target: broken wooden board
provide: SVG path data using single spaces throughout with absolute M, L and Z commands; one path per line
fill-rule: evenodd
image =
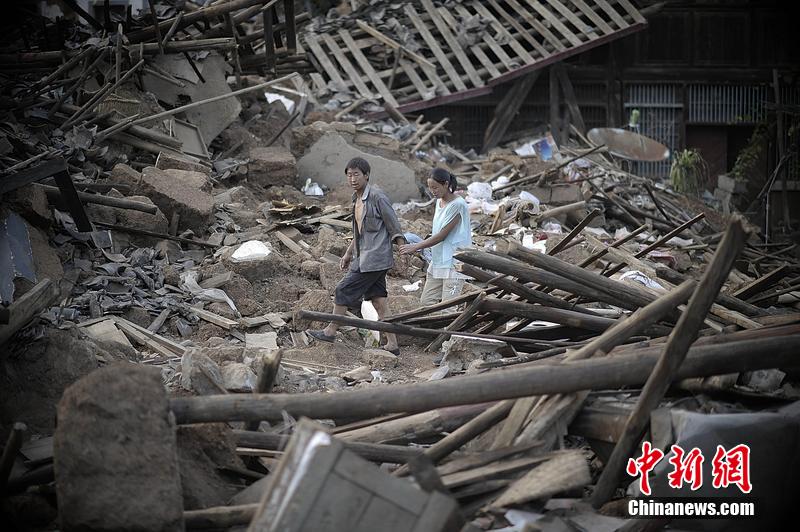
M 270 476 L 270 482 L 250 524 L 250 530 L 277 531 L 324 530 L 380 530 L 388 532 L 439 531 L 459 530 L 463 523 L 455 500 L 439 492 L 428 493 L 401 479 L 393 477 L 346 449 L 344 444 L 319 429 L 309 420 L 301 420 L 277 467 Z
M 227 330 L 231 330 L 239 325 L 238 321 L 229 319 L 204 309 L 197 307 L 191 307 L 191 311 L 195 313 L 199 318 L 203 320 L 223 328 Z
M 304 38 L 312 57 L 321 68 L 324 79 L 314 81 L 322 87 L 329 80 L 356 93 L 359 97 L 371 99 L 377 95 L 403 113 L 464 99 L 490 92 L 492 87 L 645 28 L 646 20 L 628 0 L 579 0 L 570 4 L 555 0 L 510 0 L 506 2 L 470 0 L 446 7 L 425 0 L 413 6 L 407 5 L 400 23 L 409 30 L 411 40 L 425 45 L 424 49 L 411 52 L 389 36 L 361 21 L 357 21 L 358 28 L 322 35 L 307 33 Z M 458 39 L 464 32 L 463 22 L 475 17 L 485 20 L 487 27 L 479 40 L 463 45 Z M 392 68 L 378 69 L 369 60 L 376 50 L 385 58 L 402 55 Z

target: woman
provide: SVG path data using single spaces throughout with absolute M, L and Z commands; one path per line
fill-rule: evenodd
M 432 236 L 418 243 L 400 245 L 400 253 L 410 254 L 430 247 L 432 257 L 427 272 L 425 285 L 421 297 L 420 303 L 425 306 L 454 298 L 460 294 L 466 277 L 455 269 L 453 256 L 458 250 L 471 246 L 471 232 L 468 205 L 464 199 L 454 193 L 457 185 L 456 177 L 445 169 L 435 168 L 427 181 L 428 187 L 435 200 L 436 206 L 433 221 Z

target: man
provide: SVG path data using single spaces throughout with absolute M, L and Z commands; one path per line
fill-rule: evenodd
M 386 195 L 380 190 L 369 185 L 370 166 L 366 160 L 356 157 L 347 162 L 345 174 L 353 191 L 353 239 L 340 262 L 340 269 L 349 271 L 336 287 L 333 314 L 345 315 L 348 308 L 360 308 L 361 300 L 370 300 L 380 320 L 388 313 L 387 299 L 386 272 L 394 266 L 392 243 L 406 243 L 398 219 Z M 323 330 L 307 330 L 309 335 L 321 341 L 334 342 L 339 325 L 331 322 Z M 395 334 L 386 333 L 387 342 L 384 349 L 396 355 L 400 354 Z

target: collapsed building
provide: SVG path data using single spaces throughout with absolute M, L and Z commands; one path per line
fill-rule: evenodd
M 244 529 L 257 530 L 746 530 L 786 522 L 797 494 L 792 479 L 800 436 L 797 350 L 800 345 L 800 263 L 798 249 L 798 46 L 781 3 L 662 3 L 622 0 L 456 0 L 305 2 L 269 0 L 108 2 L 65 0 L 22 2 L 10 9 L 0 57 L 0 346 L 1 495 L 4 518 L 15 529 L 114 530 Z M 429 235 L 434 206 L 424 182 L 434 166 L 449 168 L 470 208 L 473 246 L 456 257 L 469 281 L 461 296 L 428 307 L 418 303 L 427 265 L 423 255 L 399 255 L 388 278 L 390 316 L 381 321 L 370 303 L 343 317 L 328 313 L 352 229 L 353 205 L 342 171 L 352 157 L 365 158 L 408 234 Z M 753 504 L 752 515 L 709 520 L 631 512 L 649 497 Z M 332 319 L 343 325 L 334 344 L 319 343 L 304 332 Z M 700 454 L 695 476 L 675 477 L 676 448 Z M 381 349 L 380 331 L 400 335 L 401 355 Z M 748 466 L 719 481 L 721 467 L 731 467 L 744 444 Z M 645 471 L 648 445 L 664 458 Z

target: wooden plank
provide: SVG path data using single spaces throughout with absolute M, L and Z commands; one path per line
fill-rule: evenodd
M 117 326 L 127 333 L 137 333 L 164 347 L 172 353 L 178 355 L 183 355 L 186 349 L 185 347 L 180 344 L 160 335 L 147 330 L 147 329 L 125 319 L 119 316 L 113 316 L 112 319 L 116 322 Z
M 118 327 L 135 342 L 139 345 L 144 346 L 165 357 L 170 358 L 176 356 L 176 353 L 160 343 L 137 330 L 125 324 L 118 323 Z
M 510 46 L 523 62 L 529 64 L 538 61 L 532 57 L 524 47 L 517 41 L 515 37 L 511 35 L 501 22 L 497 20 L 487 8 L 483 6 L 480 0 L 476 0 L 471 4 L 475 11 L 483 17 L 489 20 L 491 24 L 499 34 L 508 40 L 508 46 Z
M 8 307 L 9 313 L 9 319 L 7 324 L 0 325 L 0 346 L 4 343 L 20 329 L 22 328 L 37 315 L 56 301 L 59 297 L 60 292 L 58 284 L 48 278 L 44 278 L 36 285 Z
M 321 92 L 327 89 L 327 85 L 324 80 L 324 79 L 320 74 L 316 72 L 311 72 L 310 76 L 316 92 L 317 91 Z
M 584 22 L 571 10 L 558 0 L 547 0 L 548 3 L 557 11 L 567 19 L 578 31 L 587 36 L 591 40 L 599 37 L 592 27 L 591 27 Z
M 338 69 L 333 65 L 317 40 L 317 36 L 309 33 L 305 35 L 306 42 L 310 48 L 314 56 L 332 80 L 344 88 L 349 88 L 352 84 L 345 81 L 341 76 Z
M 733 292 L 732 296 L 741 299 L 746 300 L 762 292 L 772 286 L 791 272 L 791 269 L 785 264 L 760 277 Z
M 231 330 L 239 325 L 237 321 L 229 319 L 204 309 L 197 307 L 191 307 L 191 311 L 198 315 L 203 320 L 214 324 L 227 330 Z
M 591 475 L 587 461 L 581 450 L 571 450 L 558 455 L 540 466 L 535 468 L 513 483 L 491 505 L 495 508 L 514 506 L 536 499 L 546 499 L 558 493 L 585 486 L 591 482 Z
M 547 396 L 533 396 L 518 399 L 513 401 L 513 405 L 507 417 L 503 422 L 490 447 L 489 450 L 496 450 L 509 447 L 513 444 L 514 440 L 521 430 L 535 404 Z
M 434 54 L 440 64 L 447 74 L 457 91 L 466 91 L 467 87 L 459 76 L 436 40 L 430 32 L 412 5 L 407 4 L 403 7 L 407 15 L 416 28 L 420 35 Z
M 633 19 L 635 23 L 642 23 L 646 25 L 647 21 L 644 16 L 642 16 L 638 9 L 627 0 L 617 0 L 618 2 Z
M 580 9 L 581 12 L 591 20 L 600 31 L 607 35 L 614 33 L 614 30 L 609 26 L 605 20 L 601 17 L 582 0 L 571 0 L 571 3 Z
M 579 46 L 583 43 L 579 37 L 577 36 L 563 24 L 558 16 L 546 8 L 539 2 L 536 0 L 527 0 L 527 3 L 543 17 L 574 46 Z
M 454 54 L 474 86 L 479 87 L 484 86 L 484 82 L 475 70 L 471 62 L 465 55 L 463 50 L 457 40 L 450 31 L 446 24 L 442 19 L 431 0 L 422 0 L 422 4 L 426 9 L 434 24 Z
M 416 515 L 402 509 L 396 505 L 381 497 L 374 497 L 373 496 L 352 532 L 372 532 L 380 530 L 398 532 L 411 531 L 413 524 L 416 519 Z
M 436 70 L 436 65 L 432 63 L 420 55 L 406 48 L 401 44 L 386 36 L 366 23 L 358 19 L 356 23 L 360 29 L 364 31 L 383 44 L 395 50 L 403 50 L 404 54 L 425 68 Z
M 46 161 L 38 166 L 25 170 L 14 173 L 9 176 L 3 176 L 0 180 L 0 194 L 4 194 L 15 189 L 28 184 L 39 181 L 67 169 L 66 161 L 62 158 L 58 158 Z
M 367 76 L 385 101 L 396 107 L 398 104 L 387 87 L 377 75 L 367 59 L 356 44 L 347 30 L 340 29 L 338 33 L 349 50 Z
M 622 436 L 616 445 L 599 479 L 591 500 L 593 507 L 598 508 L 612 497 L 623 476 L 625 464 L 644 434 L 652 412 L 663 398 L 669 386 L 675 379 L 681 365 L 685 359 L 691 345 L 695 341 L 702 326 L 703 321 L 729 274 L 744 245 L 747 236 L 740 218 L 734 217 L 687 305 L 687 310 L 683 312 L 668 339 L 667 343 L 645 385 L 634 409 L 627 421 Z
M 559 51 L 567 51 L 567 46 L 562 42 L 562 38 L 551 31 L 549 27 L 539 20 L 534 14 L 514 0 L 508 0 L 508 5 L 522 15 L 524 19 L 552 45 Z M 527 0 L 527 2 L 543 19 L 549 23 L 550 27 L 557 28 L 562 34 L 569 33 L 571 37 L 566 37 L 568 42 L 575 46 L 580 46 L 580 41 L 565 28 L 562 29 L 560 21 L 555 17 L 536 0 Z M 573 39 L 577 39 L 576 43 Z
M 491 61 L 479 45 L 474 45 L 469 48 L 475 56 L 489 73 L 492 78 L 500 76 L 500 72 L 497 69 L 493 61 Z M 453 31 L 458 32 L 458 26 L 455 20 L 449 10 L 442 8 L 440 11 L 440 15 Z
M 429 141 L 431 137 L 444 127 L 449 121 L 449 118 L 444 118 L 429 130 L 411 149 L 412 153 L 420 149 L 425 143 Z
M 482 32 L 482 38 L 492 52 L 499 58 L 505 68 L 510 71 L 516 69 L 519 65 L 514 65 L 512 60 L 503 49 L 488 32 Z M 454 6 L 458 13 L 463 18 L 467 18 L 473 15 L 461 4 L 455 4 Z
M 556 455 L 556 452 L 535 457 L 525 457 L 489 465 L 444 476 L 442 480 L 447 489 L 451 489 L 498 476 L 502 476 L 511 473 L 527 468 L 545 461 Z
M 523 76 L 517 79 L 512 87 L 496 107 L 494 113 L 492 120 L 486 130 L 482 150 L 483 153 L 496 146 L 502 139 L 506 132 L 528 95 L 531 89 L 536 82 L 541 71 L 537 70 Z
M 147 328 L 150 332 L 157 333 L 159 329 L 163 326 L 166 320 L 169 316 L 171 311 L 169 308 L 164 308 L 161 312 L 150 324 Z
M 335 41 L 330 35 L 324 33 L 320 36 L 331 52 L 362 96 L 372 99 L 375 95 L 369 89 L 363 81 L 360 75 L 353 66 Z
M 375 497 L 374 493 L 357 485 L 348 478 L 331 472 L 325 480 L 323 487 L 315 503 L 307 514 L 300 531 L 323 530 L 356 530 L 361 516 L 366 510 Z M 304 514 L 297 514 L 298 519 Z
M 432 80 L 433 87 L 429 88 L 427 87 L 417 73 L 414 65 L 401 59 L 400 62 L 400 67 L 409 79 L 419 95 L 420 99 L 426 99 L 425 96 L 433 91 L 435 95 L 436 82 Z
M 519 33 L 516 37 L 511 37 L 516 43 L 517 38 L 523 38 L 537 50 L 543 59 L 552 54 L 537 40 L 533 37 L 530 31 L 525 28 L 495 0 L 488 0 L 488 3 Z M 545 33 L 550 34 L 550 39 L 544 34 L 541 36 L 549 41 L 552 39 L 551 45 L 558 51 L 566 51 L 565 47 L 545 28 Z M 540 27 L 537 31 L 541 33 L 541 22 L 535 21 Z M 534 20 L 531 16 L 529 21 L 526 17 L 527 22 Z
M 573 86 L 568 76 L 563 63 L 558 63 L 552 66 L 556 73 L 564 95 L 565 102 L 566 102 L 573 122 L 582 135 L 586 133 L 586 126 L 579 108 Z
M 617 24 L 618 28 L 621 29 L 627 28 L 629 25 L 619 14 L 617 11 L 604 0 L 595 0 L 595 3 L 610 17 L 613 22 Z
M 442 95 L 451 95 L 451 90 L 441 78 L 436 70 L 423 68 L 422 70 L 427 78 L 430 82 L 434 91 L 434 94 L 441 91 Z M 413 65 L 409 65 L 408 72 L 404 67 L 404 71 L 411 79 L 411 76 L 417 76 L 416 71 Z M 403 67 L 406 62 L 401 58 L 401 67 Z
M 413 514 L 418 514 L 424 508 L 427 498 L 425 493 L 400 480 L 388 475 L 376 474 L 374 467 L 368 464 L 361 458 L 349 451 L 345 451 L 340 456 L 333 469 L 335 473 L 355 484 L 375 494 L 391 494 L 391 501 L 396 505 Z
M 297 255 L 301 257 L 306 260 L 311 260 L 313 257 L 295 242 L 280 230 L 278 230 L 273 232 L 274 235 L 290 250 Z

